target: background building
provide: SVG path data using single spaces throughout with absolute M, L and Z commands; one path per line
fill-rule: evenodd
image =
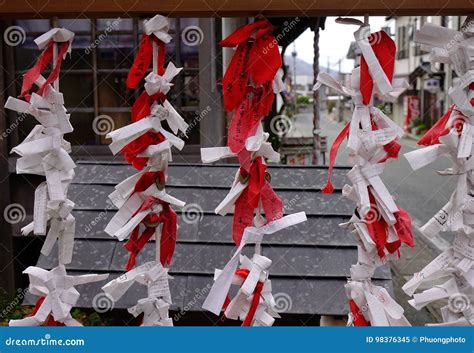
M 452 81 L 455 77 L 455 73 L 448 66 L 441 64 L 431 65 L 428 54 L 420 49 L 413 41 L 413 36 L 416 30 L 421 28 L 426 23 L 438 24 L 449 28 L 459 30 L 464 22 L 465 17 L 457 16 L 401 16 L 387 18 L 387 27 L 395 29 L 393 33 L 397 46 L 397 51 L 394 77 L 407 79 L 411 87 L 393 105 L 393 119 L 401 126 L 407 125 L 406 116 L 408 112 L 411 116 L 411 121 L 408 125 L 409 128 L 415 127 L 412 133 L 419 134 L 434 124 L 451 104 L 448 92 L 448 87 L 452 86 Z

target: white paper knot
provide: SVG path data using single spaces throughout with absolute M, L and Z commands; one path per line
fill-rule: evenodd
M 404 312 L 403 308 L 391 297 L 385 288 L 379 286 L 375 286 L 371 281 L 350 281 L 345 285 L 347 296 L 356 303 L 360 311 L 359 314 L 364 316 L 365 320 L 370 321 L 371 326 L 411 326 L 403 314 Z M 350 321 L 353 319 L 350 313 Z
M 34 40 L 37 45 L 39 49 L 45 48 L 48 43 L 52 40 L 57 43 L 69 42 L 69 46 L 68 51 L 70 54 L 71 50 L 71 44 L 74 37 L 74 33 L 70 31 L 65 28 L 53 28 L 47 32 L 42 35 L 38 37 Z
M 109 274 L 96 275 L 98 274 L 91 274 L 79 276 L 73 276 L 67 275 L 64 266 L 58 266 L 49 271 L 43 269 L 38 267 L 31 266 L 22 272 L 29 276 L 30 282 L 29 288 L 31 293 L 45 298 L 35 315 L 18 320 L 10 320 L 9 326 L 38 326 L 44 324 L 51 313 L 54 320 L 63 323 L 68 326 L 81 326 L 81 324 L 72 318 L 70 312 L 71 308 L 75 305 L 79 297 L 79 292 L 73 287 L 77 285 L 101 281 L 107 278 Z
M 272 234 L 287 227 L 306 221 L 306 216 L 304 212 L 299 213 L 291 214 L 258 228 L 254 227 L 249 227 L 245 228 L 241 242 L 239 246 L 230 260 L 225 266 L 220 274 L 216 279 L 203 305 L 203 309 L 210 311 L 217 315 L 219 315 L 232 282 L 233 277 L 239 263 L 241 253 L 246 244 L 261 243 L 263 239 L 264 234 Z
M 152 34 L 165 43 L 169 43 L 173 37 L 168 34 L 170 27 L 169 19 L 161 15 L 157 15 L 152 18 L 144 21 L 143 25 L 144 27 L 144 32 L 148 35 Z
M 134 306 L 128 309 L 129 314 L 130 313 L 135 317 L 136 317 L 143 313 L 143 321 L 141 326 L 173 326 L 173 321 L 169 317 L 169 309 L 170 305 L 162 299 L 156 298 L 142 298 L 144 299 L 139 299 L 137 305 Z
M 151 261 L 146 263 L 131 270 L 113 280 L 102 287 L 102 290 L 115 302 L 117 302 L 135 282 L 148 286 L 152 282 L 160 280 L 167 281 L 169 277 L 167 269 L 163 268 L 160 262 Z M 149 298 L 156 297 L 158 296 L 149 296 Z M 162 297 L 165 301 L 165 296 Z
M 251 160 L 257 157 L 262 157 L 272 162 L 280 162 L 280 154 L 274 150 L 270 142 L 268 142 L 269 134 L 264 132 L 261 124 L 259 124 L 256 131 L 255 135 L 248 137 L 245 143 L 245 149 L 250 152 L 252 152 L 251 156 Z M 201 148 L 201 159 L 203 163 L 211 163 L 226 158 L 237 157 L 237 154 L 231 151 L 230 147 L 226 146 L 224 147 L 219 147 Z

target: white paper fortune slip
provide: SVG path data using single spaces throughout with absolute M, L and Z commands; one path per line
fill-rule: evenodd
M 81 276 L 68 276 L 64 266 L 72 261 L 75 231 L 75 220 L 71 213 L 75 204 L 67 198 L 67 192 L 74 175 L 75 163 L 69 154 L 72 146 L 63 136 L 73 131 L 62 93 L 58 91 L 59 64 L 71 51 L 74 33 L 64 28 L 55 28 L 35 39 L 35 43 L 46 52 L 38 58 L 46 61 L 38 63 L 24 75 L 20 98 L 9 97 L 4 107 L 23 115 L 28 114 L 34 117 L 38 123 L 21 143 L 11 150 L 19 156 L 16 166 L 17 174 L 33 174 L 43 176 L 46 180 L 36 188 L 33 215 L 33 222 L 22 228 L 22 234 L 26 235 L 32 232 L 36 235 L 46 236 L 41 252 L 44 256 L 50 256 L 55 245 L 57 244 L 59 265 L 49 271 L 36 267 L 28 267 L 24 272 L 30 279 L 30 292 L 40 297 L 36 305 L 35 314 L 23 319 L 10 321 L 10 326 L 29 326 L 48 325 L 51 321 L 69 326 L 77 326 L 82 325 L 71 317 L 70 311 L 80 297 L 80 293 L 75 289 L 76 285 L 100 281 L 107 278 L 108 274 L 100 275 L 93 274 Z M 41 71 L 48 65 L 50 61 L 52 66 L 48 78 L 43 77 Z M 37 86 L 37 90 L 32 92 L 33 86 Z
M 379 99 L 390 102 L 395 100 L 408 86 L 404 80 L 394 80 L 386 74 L 394 67 L 394 54 L 395 44 L 392 39 L 383 32 L 371 33 L 367 18 L 364 22 L 350 18 L 339 18 L 337 22 L 343 24 L 358 25 L 359 29 L 355 31 L 354 36 L 365 63 L 351 71 L 349 86 L 344 85 L 325 73 L 319 73 L 314 89 L 319 89 L 321 85 L 325 85 L 342 94 L 351 98 L 354 104 L 354 110 L 350 123 L 336 139 L 339 145 L 346 136 L 349 161 L 353 166 L 347 175 L 352 185 L 345 185 L 342 194 L 357 205 L 356 211 L 349 221 L 340 225 L 353 233 L 358 245 L 358 262 L 351 267 L 351 277 L 346 286 L 346 293 L 351 303 L 348 325 L 397 326 L 406 326 L 410 325 L 404 316 L 402 307 L 393 300 L 385 289 L 372 284 L 371 278 L 377 267 L 384 265 L 387 261 L 398 259 L 398 249 L 388 248 L 390 244 L 400 244 L 404 242 L 413 247 L 411 221 L 408 214 L 398 206 L 381 178 L 385 162 L 390 158 L 397 158 L 399 146 L 397 142 L 405 132 L 380 110 L 373 106 L 373 97 L 376 93 Z M 330 193 L 334 189 L 329 175 L 328 183 L 322 192 Z M 330 171 L 335 163 L 335 154 L 330 158 Z
M 161 234 L 166 228 L 164 224 L 171 221 L 172 215 L 176 216 L 171 207 L 183 208 L 186 204 L 166 192 L 165 185 L 168 178 L 168 164 L 172 159 L 172 147 L 181 150 L 184 146 L 183 136 L 187 136 L 188 124 L 165 97 L 173 85 L 172 80 L 182 71 L 171 62 L 164 67 L 165 58 L 159 56 L 165 54 L 166 48 L 165 43 L 169 43 L 173 37 L 168 33 L 170 26 L 168 18 L 158 15 L 144 21 L 144 32 L 148 39 L 142 46 L 150 44 L 152 48 L 139 48 L 151 54 L 147 61 L 153 63 L 152 72 L 148 73 L 144 58 L 139 55 L 135 58 L 127 79 L 127 87 L 134 90 L 144 79 L 144 90 L 132 109 L 132 123 L 108 133 L 107 137 L 111 138 L 112 142 L 109 146 L 114 155 L 120 153 L 139 171 L 116 186 L 109 198 L 118 210 L 105 228 L 106 233 L 122 241 L 128 239 L 137 247 L 137 239 L 133 238 L 136 231 L 145 228 L 153 233 L 151 237 L 155 239 L 155 261 L 145 263 L 134 268 L 134 264 L 127 263 L 127 269 L 132 269 L 103 287 L 104 292 L 115 301 L 119 300 L 132 285 L 137 282 L 147 287 L 147 297 L 139 300 L 129 311 L 133 316 L 144 315 L 142 326 L 172 326 L 173 322 L 169 317 L 168 313 L 171 302 L 168 269 L 162 266 Z M 146 110 L 146 116 L 134 116 L 135 110 Z M 132 145 L 135 153 L 127 154 L 127 147 Z M 171 228 L 176 230 L 178 224 L 171 224 Z M 134 162 L 138 160 L 143 161 L 139 166 Z M 160 219 L 154 224 L 150 219 Z M 169 126 L 169 132 L 163 126 Z M 136 107 L 141 104 L 140 109 Z
M 456 187 L 448 201 L 437 213 L 420 228 L 421 232 L 430 237 L 436 237 L 439 233 L 448 231 L 457 233 L 452 245 L 417 273 L 403 286 L 403 290 L 414 299 L 408 301 L 417 310 L 440 300 L 449 305 L 441 307 L 442 323 L 427 324 L 431 326 L 457 326 L 474 324 L 473 290 L 474 282 L 474 219 L 472 215 L 474 210 L 473 195 L 473 136 L 474 108 L 472 104 L 474 77 L 474 43 L 470 31 L 458 31 L 427 23 L 420 30 L 415 32 L 415 41 L 422 44 L 423 49 L 431 51 L 430 58 L 432 62 L 439 62 L 451 65 L 460 79 L 454 80 L 449 92 L 454 104 L 438 123 L 439 131 L 431 130 L 424 136 L 431 136 L 432 141 L 425 141 L 426 147 L 404 154 L 414 170 L 421 168 L 437 160 L 441 155 L 447 155 L 453 163 L 451 168 L 439 172 L 440 175 L 457 179 Z M 472 17 L 468 18 L 464 26 L 472 22 Z M 418 291 L 422 286 L 424 291 Z

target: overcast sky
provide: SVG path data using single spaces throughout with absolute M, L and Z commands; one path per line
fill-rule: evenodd
M 336 17 L 328 17 L 326 20 L 325 30 L 320 31 L 320 65 L 327 67 L 328 56 L 329 58 L 331 69 L 338 70 L 337 62 L 340 58 L 344 58 L 342 65 L 342 72 L 349 72 L 353 67 L 353 60 L 345 59 L 351 42 L 355 40 L 353 34 L 358 27 L 354 25 L 343 25 L 335 23 Z M 295 41 L 297 56 L 301 59 L 309 63 L 313 63 L 313 43 L 314 33 L 308 29 Z M 387 25 L 384 17 L 371 17 L 369 21 L 372 32 L 378 31 L 382 27 Z M 289 54 L 294 50 L 292 45 L 286 52 Z M 362 17 L 354 17 L 362 20 Z

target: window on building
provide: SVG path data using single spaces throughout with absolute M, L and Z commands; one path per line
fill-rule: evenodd
M 408 45 L 407 30 L 407 26 L 401 26 L 397 28 L 397 59 L 403 59 L 408 57 L 408 49 L 409 49 Z
M 414 30 L 417 31 L 421 29 L 425 22 L 425 18 L 421 16 L 415 18 L 414 26 Z M 413 41 L 413 38 L 411 38 L 413 45 L 414 43 L 415 51 L 415 56 L 419 56 L 423 54 L 423 53 L 421 50 L 421 46 Z
M 125 86 L 126 77 L 131 66 L 141 37 L 143 20 L 126 18 L 94 19 L 82 19 L 60 19 L 55 23 L 51 20 L 18 20 L 15 24 L 22 27 L 26 34 L 25 43 L 14 48 L 15 79 L 19 93 L 22 74 L 33 65 L 40 52 L 33 40 L 54 26 L 65 27 L 75 33 L 71 57 L 63 61 L 60 80 L 60 88 L 64 96 L 67 110 L 71 113 L 71 121 L 76 131 L 66 136 L 73 145 L 107 145 L 110 141 L 94 133 L 92 123 L 95 116 L 108 115 L 114 120 L 115 129 L 130 123 L 130 109 L 142 88 L 130 91 Z M 167 46 L 166 64 L 171 59 L 177 67 L 184 67 L 183 71 L 173 80 L 174 86 L 167 97 L 188 122 L 192 120 L 199 108 L 199 68 L 198 46 L 188 45 L 178 38 L 184 28 L 198 25 L 198 18 L 171 19 L 170 34 L 175 37 Z M 19 140 L 24 139 L 36 122 L 32 119 L 25 119 L 19 130 Z M 199 129 L 193 129 L 186 144 L 199 144 Z M 50 74 L 46 70 L 45 75 Z

